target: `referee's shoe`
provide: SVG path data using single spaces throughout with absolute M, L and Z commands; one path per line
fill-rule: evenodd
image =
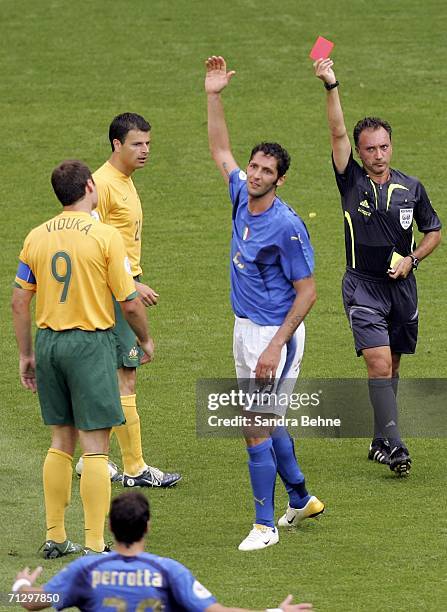
M 369 460 L 384 464 L 389 465 L 390 461 L 390 455 L 391 449 L 388 441 L 384 439 L 380 438 L 376 438 L 372 440 L 369 448 L 368 457 Z
M 407 448 L 403 446 L 397 446 L 392 449 L 390 454 L 390 458 L 389 463 L 390 469 L 398 475 L 403 476 L 407 475 L 410 471 L 412 462 Z

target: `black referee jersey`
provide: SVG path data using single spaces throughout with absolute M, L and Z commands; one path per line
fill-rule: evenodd
M 417 178 L 409 176 L 395 169 L 390 169 L 390 178 L 386 183 L 379 185 L 370 179 L 363 167 L 356 162 L 351 151 L 348 164 L 343 174 L 338 173 L 333 160 L 334 171 L 344 214 L 346 258 L 348 269 L 352 269 L 372 278 L 389 278 L 387 272 L 394 251 L 403 256 L 409 255 L 416 246 L 413 232 L 413 219 L 419 231 L 425 233 L 441 229 L 441 222 L 428 197 L 424 187 Z

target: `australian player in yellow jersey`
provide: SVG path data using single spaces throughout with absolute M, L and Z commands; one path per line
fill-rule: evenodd
M 125 419 L 121 406 L 116 370 L 113 329 L 115 318 L 112 293 L 125 318 L 138 338 L 139 345 L 150 360 L 155 347 L 149 335 L 145 311 L 136 291 L 127 254 L 119 231 L 96 220 L 91 214 L 97 203 L 96 187 L 89 169 L 79 161 L 65 161 L 53 171 L 51 181 L 57 197 L 64 207 L 63 212 L 29 232 L 21 252 L 12 301 L 14 326 L 20 354 L 19 365 L 22 384 L 27 388 L 38 393 L 44 423 L 51 427 L 52 439 L 44 464 L 43 473 L 47 531 L 43 552 L 44 557 L 53 558 L 76 552 L 101 552 L 105 550 L 103 531 L 110 500 L 110 482 L 107 461 L 111 427 L 123 424 Z M 80 484 L 85 524 L 85 547 L 68 540 L 65 528 L 64 513 L 71 497 L 72 459 L 78 437 L 83 451 L 83 471 Z M 37 330 L 34 357 L 31 327 L 31 301 L 35 293 Z
M 98 190 L 98 203 L 97 212 L 101 221 L 117 228 L 123 238 L 135 283 L 135 288 L 143 304 L 148 307 L 156 305 L 159 296 L 152 288 L 141 282 L 141 241 L 143 218 L 141 202 L 131 177 L 134 171 L 144 167 L 149 158 L 151 125 L 141 116 L 133 113 L 124 113 L 114 118 L 109 129 L 109 137 L 112 153 L 108 161 L 96 171 L 93 176 Z M 114 428 L 120 447 L 123 463 L 123 472 L 122 480 L 125 487 L 145 486 L 150 487 L 169 487 L 175 485 L 181 478 L 180 474 L 164 472 L 157 468 L 147 465 L 143 457 L 140 422 L 136 401 L 136 375 L 137 367 L 146 361 L 138 347 L 134 333 L 125 320 L 117 303 L 115 303 L 116 324 L 114 330 L 117 346 L 117 357 L 118 377 L 122 406 L 126 421 L 125 425 Z M 121 475 L 115 475 L 113 463 L 110 467 L 112 479 L 120 479 Z M 76 467 L 78 473 L 82 473 L 82 460 Z

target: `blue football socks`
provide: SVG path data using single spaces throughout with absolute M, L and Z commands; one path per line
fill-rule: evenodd
M 272 440 L 270 438 L 260 444 L 252 447 L 247 447 L 249 458 L 248 465 L 253 493 L 255 503 L 256 523 L 274 528 L 274 493 L 277 470 L 275 455 L 272 444 Z
M 300 469 L 296 459 L 293 440 L 285 427 L 276 427 L 272 436 L 272 441 L 277 463 L 277 470 L 284 484 L 289 497 L 289 505 L 294 508 L 303 508 L 311 497 L 306 489 L 304 476 Z

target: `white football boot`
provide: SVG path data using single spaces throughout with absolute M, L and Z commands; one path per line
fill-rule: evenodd
M 110 479 L 112 483 L 118 482 L 119 483 L 123 483 L 123 476 L 116 464 L 109 460 L 108 461 L 108 467 Z M 80 477 L 82 473 L 83 467 L 83 457 L 81 456 L 78 461 L 75 468 L 76 474 Z
M 279 536 L 278 531 L 275 527 L 273 528 L 258 524 L 253 524 L 253 528 L 245 539 L 241 543 L 238 548 L 241 551 L 246 551 L 259 550 L 275 544 L 279 542 Z
M 298 525 L 302 521 L 307 518 L 314 518 L 324 512 L 325 507 L 323 503 L 314 496 L 311 496 L 306 505 L 300 509 L 293 508 L 288 505 L 286 512 L 278 521 L 278 527 L 290 527 Z

